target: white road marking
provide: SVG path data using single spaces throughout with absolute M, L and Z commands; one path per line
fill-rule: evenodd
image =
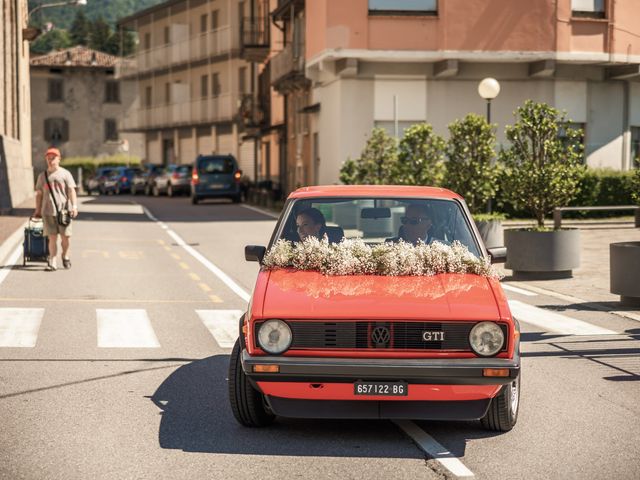
M 501 283 L 503 289 L 516 293 L 526 296 L 537 296 L 538 294 L 527 290 L 516 287 L 506 283 Z
M 515 300 L 509 300 L 509 305 L 512 313 L 515 318 L 521 321 L 534 326 L 542 328 L 546 332 L 550 332 L 568 335 L 613 335 L 617 334 L 616 332 L 556 313 Z
M 428 455 L 441 464 L 441 465 L 458 479 L 471 479 L 476 477 L 460 460 L 413 422 L 408 420 L 395 420 L 394 423 L 400 428 Z
M 35 347 L 39 330 L 44 312 L 44 308 L 0 308 L 0 347 Z
M 98 347 L 103 348 L 159 348 L 160 345 L 149 320 L 146 310 L 142 309 L 96 309 L 97 321 L 97 327 Z
M 9 257 L 7 257 L 5 265 L 0 269 L 0 285 L 2 283 L 11 271 L 11 269 L 17 262 L 23 251 L 23 246 L 19 245 L 13 252 Z
M 241 310 L 196 310 L 196 312 L 204 324 L 210 332 L 221 348 L 233 348 L 239 333 L 239 320 L 243 313 Z
M 173 231 L 163 222 L 159 222 L 156 217 L 152 215 L 147 208 L 143 206 L 143 210 L 150 219 L 156 222 L 166 231 L 168 235 L 172 237 L 176 243 L 197 260 L 206 268 L 214 274 L 245 302 L 249 302 L 250 298 L 250 294 L 241 287 L 224 272 L 205 257 L 190 246 L 177 234 Z
M 279 217 L 280 216 L 269 211 L 249 205 L 243 204 L 242 207 L 252 210 L 265 215 L 273 217 L 273 218 L 278 219 Z

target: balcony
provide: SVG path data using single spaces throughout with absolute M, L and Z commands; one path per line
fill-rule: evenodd
M 275 89 L 283 93 L 288 90 L 297 88 L 308 82 L 304 75 L 305 66 L 304 49 L 303 45 L 299 44 L 288 44 L 282 51 L 272 58 L 270 62 L 271 68 L 271 82 Z
M 191 126 L 201 124 L 207 124 L 232 120 L 237 113 L 237 107 L 238 99 L 237 95 L 225 94 L 211 98 L 144 108 L 137 110 L 122 121 L 122 129 L 126 131 L 139 131 L 172 126 Z
M 230 27 L 223 27 L 216 30 L 200 34 L 183 40 L 142 51 L 124 60 L 119 70 L 121 77 L 142 74 L 180 64 L 193 62 L 229 53 L 233 48 L 238 49 L 237 41 Z
M 250 62 L 262 63 L 267 58 L 270 48 L 270 30 L 269 17 L 259 18 L 245 18 L 241 24 L 242 58 Z

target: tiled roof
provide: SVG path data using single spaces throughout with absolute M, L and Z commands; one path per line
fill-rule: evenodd
M 30 63 L 31 66 L 64 66 L 68 67 L 72 66 L 79 67 L 114 67 L 119 59 L 118 57 L 83 46 L 76 46 L 71 48 L 56 51 L 36 57 L 31 58 Z

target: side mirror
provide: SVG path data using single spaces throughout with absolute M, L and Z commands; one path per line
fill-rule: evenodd
M 245 248 L 245 261 L 256 261 L 261 263 L 266 253 L 266 249 L 264 246 L 254 245 L 246 245 Z
M 491 264 L 505 263 L 507 258 L 507 247 L 495 247 L 487 249 L 491 259 Z

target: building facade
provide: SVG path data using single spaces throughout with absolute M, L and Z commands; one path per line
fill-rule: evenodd
M 1 0 L 0 5 L 0 73 L 0 214 L 10 210 L 25 201 L 33 195 L 34 178 L 31 160 L 30 94 L 29 75 L 29 44 L 23 37 L 23 30 L 27 25 L 27 0 Z
M 358 157 L 373 126 L 383 127 L 393 133 L 417 122 L 430 122 L 438 134 L 448 137 L 447 124 L 472 112 L 485 115 L 486 103 L 478 94 L 478 83 L 485 77 L 495 77 L 501 84 L 500 95 L 492 101 L 491 122 L 497 124 L 498 142 L 505 142 L 504 127 L 514 122 L 513 111 L 527 99 L 545 102 L 567 112 L 572 124 L 584 129 L 585 162 L 592 167 L 608 167 L 621 170 L 634 168 L 640 151 L 640 3 L 636 0 L 532 0 L 528 2 L 501 0 L 315 0 L 305 2 L 305 75 L 311 82 L 311 97 L 304 108 L 297 107 L 287 110 L 297 126 L 307 121 L 311 147 L 301 149 L 308 158 L 301 163 L 318 173 L 308 177 L 313 183 L 328 184 L 337 182 L 341 164 L 348 158 Z M 294 0 L 281 0 L 278 8 L 282 10 L 302 2 Z
M 121 20 L 118 26 L 136 31 L 139 41 L 137 54 L 120 64 L 118 77 L 126 81 L 134 81 L 137 86 L 137 105 L 122 125 L 124 131 L 144 133 L 145 139 L 145 157 L 149 162 L 159 164 L 179 163 L 184 164 L 193 162 L 198 154 L 231 154 L 236 157 L 244 174 L 252 178 L 256 176 L 258 143 L 255 136 L 247 135 L 241 113 L 251 94 L 251 87 L 257 74 L 241 55 L 241 20 L 246 17 L 249 4 L 236 0 L 170 0 Z
M 32 148 L 34 168 L 41 170 L 46 167 L 43 152 L 51 145 L 57 146 L 65 157 L 89 156 L 94 157 L 119 153 L 140 157 L 144 157 L 144 135 L 137 133 L 120 133 L 118 124 L 131 113 L 137 93 L 134 83 L 120 81 L 115 78 L 115 68 L 118 61 L 117 57 L 82 46 L 77 46 L 69 49 L 53 52 L 30 59 L 32 107 L 31 123 L 33 139 Z

